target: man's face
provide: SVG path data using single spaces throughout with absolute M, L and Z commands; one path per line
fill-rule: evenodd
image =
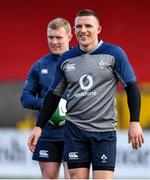
M 97 19 L 97 18 L 93 16 L 80 16 L 76 17 L 75 21 L 75 25 L 74 30 L 76 37 L 80 45 L 80 47 L 84 47 L 82 48 L 88 47 L 92 49 L 93 48 L 94 48 L 98 41 L 98 35 L 101 31 L 101 25 L 100 27 Z
M 69 49 L 69 42 L 71 38 L 71 35 L 68 35 L 65 28 L 63 27 L 59 27 L 61 28 L 55 29 L 48 28 L 47 31 L 47 35 L 48 45 L 50 49 L 53 54 L 60 55 Z

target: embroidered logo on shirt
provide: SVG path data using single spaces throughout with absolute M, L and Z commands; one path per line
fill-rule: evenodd
M 76 69 L 75 64 L 67 64 L 66 67 L 66 71 L 75 71 Z
M 42 69 L 41 72 L 41 74 L 48 74 L 48 69 Z
M 100 69 L 104 69 L 105 65 L 103 61 L 101 60 L 99 63 L 99 67 Z

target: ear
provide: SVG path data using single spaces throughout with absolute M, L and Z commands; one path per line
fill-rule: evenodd
M 75 31 L 75 27 L 74 25 L 73 30 L 74 34 L 76 34 Z
M 98 34 L 101 33 L 102 29 L 102 26 L 98 26 Z
M 71 34 L 68 36 L 69 40 L 70 42 L 73 37 L 73 35 Z

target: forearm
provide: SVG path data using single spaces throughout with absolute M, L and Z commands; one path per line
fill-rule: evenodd
M 34 96 L 31 94 L 27 93 L 23 93 L 21 97 L 21 103 L 24 108 L 26 108 L 36 110 L 40 110 L 42 106 L 43 102 L 43 99 L 42 98 L 38 98 Z
M 51 117 L 55 111 L 57 107 L 61 97 L 60 97 L 56 95 L 51 92 L 48 92 L 48 93 L 45 98 L 42 109 L 41 110 L 38 121 L 37 120 L 36 126 L 43 128 L 47 122 Z
M 130 116 L 130 122 L 136 121 L 139 122 L 140 115 L 141 103 L 141 97 L 140 92 L 136 83 L 132 84 L 127 85 L 127 87 L 125 89 L 127 94 L 128 108 L 129 106 Z

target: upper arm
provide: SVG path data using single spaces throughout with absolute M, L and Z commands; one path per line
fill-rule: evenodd
M 38 88 L 38 81 L 39 83 L 38 77 L 39 79 L 38 74 L 37 68 L 36 66 L 32 66 L 32 67 L 29 71 L 28 76 L 25 82 L 23 89 L 23 93 L 28 93 L 34 96 L 36 96 L 36 95 Z
M 128 84 L 136 82 L 136 77 L 133 69 L 131 65 L 125 52 L 120 48 L 118 48 L 115 53 L 115 60 L 114 71 L 120 81 L 125 88 L 128 82 Z

